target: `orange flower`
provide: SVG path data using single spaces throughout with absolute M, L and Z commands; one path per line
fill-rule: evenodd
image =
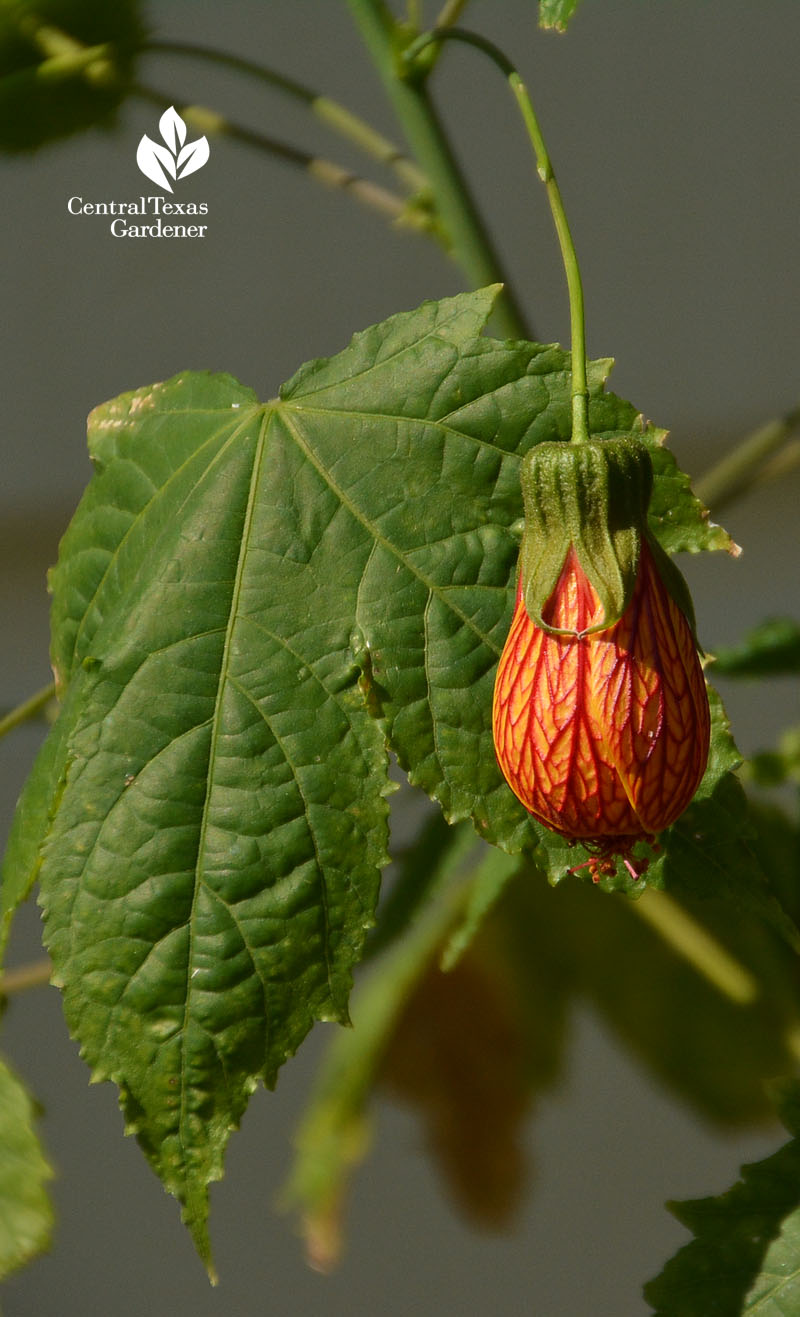
M 520 575 L 515 612 L 496 678 L 493 715 L 495 747 L 501 768 L 514 793 L 540 823 L 596 853 L 589 865 L 593 878 L 614 872 L 619 855 L 635 878 L 645 865 L 633 866 L 629 857 L 635 841 L 652 842 L 688 805 L 704 773 L 709 750 L 710 715 L 703 675 L 691 626 L 662 579 L 646 535 L 642 534 L 635 580 L 628 604 L 617 620 L 603 629 L 604 608 L 573 547 L 569 547 L 558 580 L 540 613 L 544 628 L 530 620 Z

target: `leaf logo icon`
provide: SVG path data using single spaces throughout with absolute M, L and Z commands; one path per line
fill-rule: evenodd
M 203 167 L 209 159 L 211 149 L 205 136 L 190 142 L 186 142 L 187 132 L 186 124 L 174 108 L 170 107 L 159 119 L 159 130 L 164 144 L 153 140 L 145 134 L 140 140 L 136 155 L 137 164 L 142 173 L 152 181 L 169 192 L 173 191 L 170 179 L 174 181 L 180 180 Z

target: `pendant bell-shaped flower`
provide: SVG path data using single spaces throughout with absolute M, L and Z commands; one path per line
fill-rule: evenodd
M 619 440 L 540 444 L 525 457 L 522 475 L 525 521 L 515 613 L 498 669 L 494 701 L 494 737 L 499 764 L 513 791 L 538 822 L 593 851 L 592 876 L 613 872 L 620 856 L 635 875 L 630 849 L 638 841 L 651 842 L 683 812 L 697 789 L 706 766 L 711 731 L 708 700 L 694 633 L 691 600 L 681 575 L 647 531 L 646 515 L 652 484 L 650 454 L 638 439 L 627 437 Z

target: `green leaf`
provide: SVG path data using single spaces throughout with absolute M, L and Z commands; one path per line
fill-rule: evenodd
M 387 872 L 386 892 L 378 911 L 376 922 L 365 947 L 364 962 L 383 952 L 405 934 L 419 913 L 431 899 L 440 883 L 443 863 L 447 874 L 453 867 L 460 871 L 481 848 L 472 828 L 467 822 L 450 827 L 437 809 L 424 823 L 413 843 L 399 855 L 394 869 Z
M 761 799 L 748 799 L 749 813 L 755 829 L 752 845 L 763 871 L 769 875 L 771 885 L 781 903 L 796 923 L 800 922 L 800 820 L 797 816 L 791 817 L 782 809 Z
M 610 1030 L 656 1079 L 694 1107 L 701 1117 L 726 1127 L 764 1119 L 771 1111 L 764 1092 L 764 1080 L 793 1069 L 794 1059 L 789 1033 L 796 1011 L 796 959 L 760 922 L 744 920 L 724 902 L 681 903 L 695 923 L 731 957 L 761 990 L 757 999 L 745 1002 L 726 993 L 643 916 L 646 902 L 659 897 L 653 892 L 639 902 L 600 892 L 578 880 L 549 887 L 537 873 L 523 870 L 508 887 L 492 925 L 500 924 L 510 961 L 518 968 L 520 999 L 533 1014 L 530 1030 L 532 1051 L 549 1012 L 557 1010 L 566 993 L 589 1002 Z
M 539 26 L 544 29 L 553 28 L 561 32 L 565 31 L 576 10 L 579 0 L 539 0 Z
M 100 467 L 64 541 L 54 574 L 53 665 L 69 687 L 62 718 L 68 718 L 61 774 L 40 873 L 48 942 L 69 1021 L 96 1076 L 118 1082 L 127 1121 L 170 1191 L 175 1193 L 206 1261 L 206 1183 L 222 1173 L 222 1151 L 259 1074 L 269 1083 L 316 1018 L 346 1020 L 350 975 L 372 916 L 386 840 L 386 758 L 380 728 L 363 706 L 349 644 L 359 559 L 351 524 L 305 464 L 273 413 L 225 377 L 193 376 L 128 395 L 93 414 L 91 448 Z
M 411 1108 L 421 1122 L 424 1143 L 453 1201 L 465 1218 L 485 1229 L 507 1229 L 522 1199 L 528 1161 L 521 1137 L 533 1097 L 528 1051 L 533 1045 L 544 1051 L 542 1036 L 528 1039 L 526 1011 L 516 992 L 513 971 L 490 936 L 483 935 L 448 973 L 431 963 L 407 1001 L 388 1042 L 378 1078 L 379 1089 Z
M 715 655 L 714 670 L 716 674 L 734 677 L 755 677 L 792 675 L 800 673 L 800 624 L 788 617 L 778 617 L 765 620 L 746 635 L 738 645 L 721 650 Z
M 684 893 L 693 898 L 724 898 L 744 914 L 757 916 L 772 926 L 796 951 L 800 951 L 800 935 L 795 924 L 775 897 L 755 857 L 751 844 L 755 830 L 749 818 L 746 795 L 733 772 L 742 761 L 730 732 L 730 726 L 719 696 L 711 689 L 712 739 L 707 770 L 692 804 L 665 835 L 663 852 L 647 875 L 648 881 L 677 895 Z
M 487 852 L 469 882 L 469 891 L 462 920 L 453 931 L 444 947 L 441 959 L 441 967 L 446 973 L 454 969 L 475 938 L 504 891 L 508 883 L 518 871 L 520 866 L 519 857 L 505 854 L 496 850 Z
M 8 0 L 0 8 L 0 150 L 15 152 L 34 149 L 48 142 L 94 126 L 109 126 L 130 85 L 135 54 L 145 35 L 145 26 L 136 0 L 119 0 L 111 5 L 103 0 Z M 86 50 L 95 50 L 94 58 L 84 58 Z
M 0 1060 L 0 1225 L 0 1277 L 4 1277 L 24 1264 L 48 1247 L 53 1223 L 52 1207 L 45 1186 L 52 1174 L 33 1128 L 34 1106 L 22 1084 L 4 1062 Z
M 741 1314 L 796 1314 L 800 1289 L 800 1099 L 796 1084 L 783 1089 L 781 1101 L 783 1119 L 794 1137 L 769 1159 L 743 1167 L 740 1181 L 726 1193 L 716 1197 L 669 1204 L 671 1212 L 697 1237 L 669 1261 L 659 1276 L 645 1285 L 645 1294 L 657 1317 L 710 1317 L 737 1317 Z
M 744 769 L 747 780 L 751 780 L 761 786 L 774 787 L 789 783 L 800 785 L 800 726 L 789 727 L 780 737 L 777 750 L 761 751 L 751 756 Z
M 259 1076 L 270 1085 L 315 1019 L 346 1020 L 350 975 L 373 915 L 386 846 L 387 739 L 414 783 L 439 800 L 449 821 L 471 818 L 481 833 L 512 853 L 542 845 L 549 868 L 557 839 L 537 828 L 503 781 L 492 749 L 491 710 L 494 671 L 510 620 L 521 510 L 520 462 L 533 443 L 568 438 L 571 427 L 569 356 L 556 347 L 480 338 L 496 288 L 423 305 L 358 334 L 344 353 L 305 365 L 267 405 L 229 377 L 190 373 L 114 400 L 91 414 L 89 445 L 96 473 L 64 538 L 53 573 L 52 658 L 64 706 L 26 794 L 5 874 L 14 894 L 39 871 L 47 937 L 70 1024 L 95 1075 L 119 1083 L 126 1120 L 183 1212 L 207 1261 L 207 1183 L 221 1175 L 223 1150 Z M 632 430 L 635 409 L 604 390 L 606 361 L 589 367 L 592 432 L 610 437 Z M 721 547 L 687 487 L 676 487 L 672 528 L 685 548 Z M 644 440 L 658 450 L 658 433 L 645 428 Z

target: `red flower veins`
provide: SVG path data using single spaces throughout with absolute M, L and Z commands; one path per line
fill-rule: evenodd
M 600 602 L 572 547 L 541 617 L 548 626 L 574 634 L 554 634 L 537 626 L 527 614 L 520 583 L 511 629 L 499 663 L 494 700 L 494 737 L 499 764 L 512 790 L 538 821 L 571 840 L 580 841 L 604 856 L 629 854 L 635 840 L 651 840 L 683 812 L 699 785 L 707 761 L 710 732 L 709 706 L 702 671 L 690 625 L 661 580 L 647 542 L 643 538 L 637 577 L 630 603 L 621 618 L 609 628 L 583 635 L 603 617 Z

